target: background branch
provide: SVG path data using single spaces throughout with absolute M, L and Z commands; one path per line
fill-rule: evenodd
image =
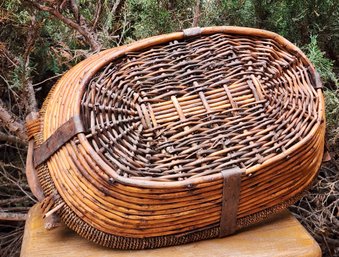
M 199 22 L 200 14 L 200 12 L 201 0 L 196 0 L 196 4 L 194 10 L 194 15 L 193 20 L 192 27 L 197 27 Z
M 93 51 L 98 51 L 100 50 L 102 46 L 97 39 L 97 36 L 84 21 L 85 20 L 80 14 L 79 21 L 79 23 L 75 22 L 75 21 L 65 16 L 58 10 L 52 7 L 45 5 L 40 4 L 34 1 L 26 0 L 25 1 L 31 4 L 36 8 L 41 11 L 43 11 L 47 12 L 53 16 L 57 19 L 61 21 L 71 28 L 75 30 L 81 34 L 84 38 L 85 40 L 90 46 Z
M 2 121 L 2 125 L 19 138 L 20 140 L 25 141 L 27 140 L 27 137 L 25 132 L 25 128 L 22 121 L 19 121 L 17 117 L 9 110 L 8 110 L 0 98 L 0 120 Z
M 27 214 L 18 213 L 14 213 L 0 212 L 0 220 L 11 221 L 25 221 L 27 218 Z
M 102 10 L 102 0 L 98 0 L 96 4 L 95 12 L 94 17 L 92 24 L 93 31 L 94 30 L 95 30 L 97 26 L 98 22 L 99 21 Z
M 79 24 L 80 21 L 80 15 L 78 5 L 77 5 L 75 0 L 69 0 L 72 13 L 73 13 L 74 17 Z
M 0 131 L 0 141 L 7 142 L 7 143 L 15 145 L 18 144 L 22 146 L 26 146 L 27 145 L 27 141 L 25 141 L 20 138 L 16 136 L 6 134 Z
M 120 5 L 122 4 L 122 0 L 116 0 L 114 3 L 113 8 L 112 6 L 111 14 L 114 16 L 116 13 Z
M 34 89 L 33 86 L 30 71 L 30 56 L 35 44 L 40 29 L 39 26 L 36 21 L 35 15 L 31 15 L 31 23 L 29 27 L 27 37 L 26 44 L 26 48 L 23 56 L 24 58 L 24 65 L 22 78 L 22 82 L 24 90 L 25 93 L 27 97 L 27 101 L 23 101 L 26 103 L 28 112 L 36 112 L 37 110 L 37 102 Z

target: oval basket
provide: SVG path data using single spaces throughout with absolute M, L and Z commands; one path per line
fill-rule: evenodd
M 53 88 L 39 113 L 33 113 L 27 119 L 27 130 L 30 138 L 27 162 L 27 176 L 33 192 L 41 202 L 46 218 L 57 216 L 69 227 L 85 238 L 108 247 L 123 249 L 146 249 L 180 244 L 232 234 L 239 229 L 260 221 L 294 203 L 310 185 L 316 175 L 322 161 L 325 125 L 324 118 L 324 103 L 320 79 L 309 60 L 296 46 L 277 34 L 262 30 L 238 27 L 190 28 L 181 32 L 153 37 L 124 46 L 103 51 L 81 62 L 64 75 Z

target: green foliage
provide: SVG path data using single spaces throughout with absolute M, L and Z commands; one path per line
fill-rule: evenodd
M 28 10 L 21 8 L 22 3 L 21 2 L 20 0 L 12 0 L 8 1 L 3 1 L 5 2 L 1 5 L 0 3 L 0 7 L 4 8 L 6 10 L 10 11 L 12 15 L 13 20 L 15 20 L 18 24 L 22 24 L 23 25 L 27 24 L 30 19 L 30 15 L 28 11 Z
M 324 84 L 333 83 L 334 85 L 334 89 L 325 88 L 324 93 L 325 99 L 325 103 L 327 130 L 330 145 L 335 145 L 336 140 L 339 136 L 339 90 L 338 86 L 339 84 L 338 79 L 333 69 L 333 61 L 325 57 L 325 52 L 321 51 L 318 45 L 317 40 L 317 36 L 311 36 L 310 43 L 306 45 L 302 48 L 319 73 Z
M 308 43 L 311 35 L 318 35 L 318 43 L 321 49 L 326 50 L 330 56 L 334 57 L 339 55 L 338 48 L 339 50 L 339 1 L 329 0 L 310 0 L 306 1 L 288 0 L 281 0 L 277 1 L 271 0 L 205 0 L 203 4 L 200 26 L 205 26 L 226 25 L 241 26 L 256 27 L 273 31 L 278 33 L 295 43 L 299 45 L 304 45 Z
M 332 90 L 326 89 L 324 92 L 325 97 L 326 111 L 326 120 L 328 137 L 330 145 L 332 145 L 336 146 L 336 142 L 339 138 L 339 90 Z
M 325 57 L 325 52 L 321 51 L 318 45 L 317 40 L 317 36 L 311 36 L 311 40 L 309 44 L 306 45 L 303 49 L 310 60 L 314 65 L 319 73 L 322 79 L 323 83 L 332 82 L 334 82 L 336 86 L 337 84 L 338 86 L 338 80 L 336 77 L 336 75 L 333 70 L 333 61 Z
M 255 17 L 253 1 L 241 0 L 243 1 L 233 0 L 221 0 L 223 1 L 215 0 L 205 1 L 202 9 L 201 26 L 214 26 L 231 25 L 253 27 L 255 26 Z
M 265 7 L 269 9 L 270 15 L 267 25 L 265 25 L 265 28 L 275 31 L 284 36 L 293 42 L 302 45 L 308 43 L 309 37 L 312 35 L 319 35 L 318 42 L 322 48 L 332 48 L 331 44 L 337 44 L 339 33 L 338 29 L 339 23 L 338 19 L 339 11 L 339 2 L 331 0 L 311 0 L 305 1 L 285 0 L 283 1 L 268 1 L 269 3 Z
M 132 29 L 127 36 L 128 40 L 134 39 L 138 39 L 147 37 L 181 30 L 192 26 L 196 1 L 193 0 L 173 1 L 145 0 L 126 0 L 126 7 L 127 17 L 131 24 Z M 198 23 L 201 27 L 202 22 Z
M 330 146 L 335 146 L 337 140 L 339 136 L 339 90 L 338 86 L 339 84 L 338 79 L 333 69 L 334 62 L 326 57 L 324 52 L 320 50 L 317 40 L 317 36 L 310 36 L 310 43 L 301 48 L 307 55 L 310 60 L 314 65 L 316 69 L 319 73 L 324 84 L 333 83 L 334 85 L 334 89 L 325 88 L 324 93 L 325 99 L 326 119 L 327 127 L 328 141 Z
M 130 37 L 134 37 L 138 39 L 160 34 L 171 32 L 174 30 L 174 24 L 171 15 L 170 11 L 165 4 L 156 0 L 127 0 L 127 16 L 133 25 L 133 34 L 129 34 Z
M 11 75 L 8 83 L 11 90 L 18 90 L 20 89 L 22 84 L 21 82 L 22 66 L 15 66 L 13 70 L 11 71 Z

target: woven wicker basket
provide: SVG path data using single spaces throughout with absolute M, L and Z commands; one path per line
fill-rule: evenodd
M 239 229 L 260 221 L 294 203 L 309 186 L 316 175 L 322 161 L 325 125 L 324 118 L 324 103 L 320 80 L 311 63 L 299 49 L 281 36 L 264 30 L 236 27 L 191 28 L 182 32 L 153 37 L 124 46 L 103 51 L 78 64 L 63 76 L 51 91 L 39 113 L 32 113 L 27 119 L 27 129 L 30 140 L 27 162 L 27 176 L 33 192 L 40 201 L 49 227 L 53 225 L 57 215 L 68 226 L 82 236 L 104 246 L 123 249 L 146 249 L 181 244 L 199 240 L 229 235 Z

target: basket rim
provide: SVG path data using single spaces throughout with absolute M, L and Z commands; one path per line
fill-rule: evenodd
M 109 63 L 123 56 L 126 52 L 137 51 L 153 46 L 166 43 L 175 40 L 181 40 L 186 37 L 184 32 L 173 32 L 175 33 L 166 34 L 140 40 L 127 45 L 106 50 L 96 54 L 86 60 L 81 62 L 66 73 L 72 73 L 74 82 L 76 89 L 76 95 L 74 102 L 75 109 L 64 115 L 64 121 L 60 122 L 59 126 L 70 117 L 81 113 L 81 100 L 88 84 L 94 75 L 101 69 Z M 203 176 L 198 178 L 191 178 L 181 181 L 166 181 L 140 180 L 136 178 L 127 178 L 119 175 L 98 155 L 89 142 L 84 133 L 79 133 L 77 136 L 81 144 L 87 148 L 89 153 L 96 164 L 117 182 L 127 185 L 136 186 L 144 188 L 171 188 L 186 187 L 191 188 L 195 184 L 209 182 L 222 179 L 222 173 Z M 257 36 L 271 39 L 278 43 L 287 50 L 300 57 L 303 62 L 306 63 L 310 70 L 312 76 L 316 77 L 316 72 L 313 65 L 305 55 L 299 48 L 283 37 L 273 32 L 265 30 L 245 27 L 227 26 L 219 26 L 217 27 L 209 27 L 201 28 L 201 35 L 208 35 L 218 33 L 233 34 L 243 36 Z M 261 164 L 255 165 L 247 169 L 242 169 L 243 175 L 248 175 L 254 173 L 259 169 L 266 167 L 289 156 L 294 152 L 298 151 L 309 139 L 315 135 L 324 120 L 324 115 L 325 111 L 322 90 L 318 88 L 316 91 L 318 102 L 318 118 L 309 134 L 300 141 L 285 151 L 267 160 Z M 43 127 L 43 140 L 45 140 L 52 134 Z M 93 65 L 86 65 L 95 58 L 97 62 Z M 46 122 L 45 116 L 42 122 Z M 48 114 L 48 107 L 45 114 Z M 311 90 L 315 90 L 312 86 Z M 55 86 L 57 87 L 60 81 Z

